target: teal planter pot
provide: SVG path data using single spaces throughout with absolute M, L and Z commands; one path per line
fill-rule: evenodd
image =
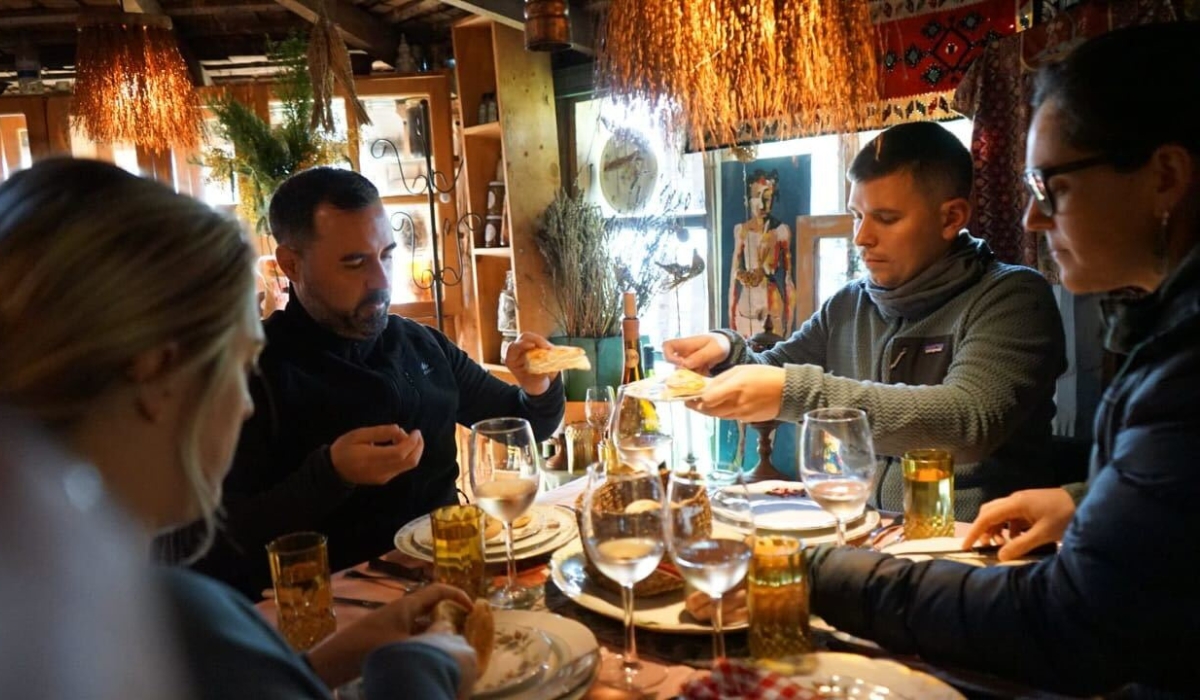
M 604 385 L 617 387 L 621 381 L 623 366 L 623 352 L 622 339 L 618 337 L 592 338 L 556 336 L 548 339 L 552 344 L 584 348 L 591 365 L 592 370 L 568 370 L 564 372 L 564 382 L 567 401 L 585 401 L 586 391 L 589 386 Z

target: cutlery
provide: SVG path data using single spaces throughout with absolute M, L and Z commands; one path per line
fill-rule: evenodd
M 344 572 L 344 578 L 349 578 L 370 581 L 376 584 L 395 590 L 400 590 L 406 593 L 410 593 L 424 586 L 420 584 L 407 583 L 400 579 L 386 574 L 374 574 L 361 571 L 354 569 Z
M 378 609 L 388 604 L 382 601 L 340 596 L 335 595 L 332 599 L 334 603 L 359 607 L 370 609 Z
M 872 530 L 866 537 L 864 546 L 868 548 L 877 549 L 879 544 L 884 537 L 903 526 L 904 515 L 901 511 L 892 521 L 886 525 L 882 523 Z
M 995 557 L 1003 545 L 996 545 L 977 545 L 965 550 L 948 550 L 944 549 L 922 550 L 910 550 L 906 549 L 896 553 L 904 555 L 930 555 L 972 557 Z M 1057 553 L 1057 543 L 1047 543 L 1034 548 L 1020 558 L 1051 555 Z
M 364 599 L 334 595 L 331 600 L 335 603 L 360 607 L 371 609 L 384 607 L 388 603 L 381 601 Z M 274 591 L 269 589 L 264 592 L 264 597 L 271 600 L 275 599 Z
M 393 578 L 411 582 L 425 582 L 429 581 L 429 575 L 423 568 L 415 567 L 408 567 L 401 564 L 378 557 L 368 560 L 367 568 Z

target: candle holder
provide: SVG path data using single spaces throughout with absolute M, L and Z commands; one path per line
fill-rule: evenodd
M 789 478 L 777 469 L 772 463 L 773 437 L 779 423 L 776 419 L 748 424 L 758 433 L 757 447 L 758 463 L 746 477 L 751 483 L 769 480 L 789 480 Z M 747 343 L 754 352 L 761 352 L 770 348 L 785 338 L 773 333 L 773 323 L 769 314 L 764 320 L 762 331 L 748 338 Z

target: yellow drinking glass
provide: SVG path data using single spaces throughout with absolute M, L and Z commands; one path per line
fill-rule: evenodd
M 798 537 L 760 532 L 756 534 L 747 579 L 747 590 L 749 621 L 748 643 L 752 657 L 760 661 L 783 661 L 807 654 L 813 650 L 809 621 L 809 595 L 805 555 L 802 542 Z
M 458 587 L 474 599 L 484 597 L 486 593 L 485 556 L 485 516 L 483 511 L 475 505 L 448 505 L 434 510 L 430 516 L 433 541 L 434 567 L 434 581 Z
M 904 539 L 919 539 L 954 535 L 954 484 L 953 459 L 949 451 L 941 449 L 919 449 L 904 453 L 902 460 L 904 483 Z
M 334 610 L 327 551 L 327 540 L 323 534 L 312 532 L 301 532 L 282 536 L 272 541 L 267 547 L 277 609 L 279 631 L 292 648 L 298 651 L 306 650 L 335 631 L 337 625 Z

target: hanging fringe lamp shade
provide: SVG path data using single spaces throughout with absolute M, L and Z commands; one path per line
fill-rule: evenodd
M 202 124 L 198 95 L 173 35 L 170 18 L 162 15 L 108 13 L 81 17 L 78 24 L 77 69 L 72 112 L 73 122 L 90 140 L 103 143 L 130 142 L 158 152 L 174 147 L 192 148 L 198 143 Z
M 693 147 L 747 143 L 854 129 L 879 98 L 879 77 L 875 60 L 877 37 L 869 15 L 867 0 L 679 0 L 675 2 L 648 2 L 644 0 L 611 0 L 598 53 L 599 82 L 618 100 L 644 102 L 663 109 L 671 131 L 690 140 Z

